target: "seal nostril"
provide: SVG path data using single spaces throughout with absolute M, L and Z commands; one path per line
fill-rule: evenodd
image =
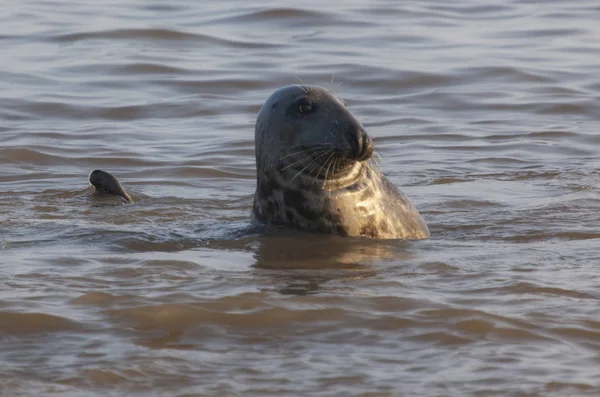
M 358 161 L 364 161 L 368 159 L 372 156 L 374 150 L 373 147 L 373 143 L 371 139 L 361 127 L 357 130 L 352 131 L 351 136 L 352 138 L 348 139 L 348 143 L 350 147 L 349 157 L 353 160 Z

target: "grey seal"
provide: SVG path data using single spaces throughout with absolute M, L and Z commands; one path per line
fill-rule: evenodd
M 118 180 L 118 179 L 108 172 L 100 170 L 95 170 L 90 173 L 89 180 L 96 190 L 97 191 L 109 194 L 120 196 L 128 202 L 134 202 L 129 195 Z
M 255 149 L 257 173 L 257 183 L 252 212 L 252 220 L 268 225 L 279 224 L 306 230 L 323 232 L 343 236 L 360 236 L 383 239 L 421 239 L 431 237 L 428 227 L 415 207 L 404 194 L 395 187 L 371 161 L 374 151 L 373 142 L 361 124 L 350 112 L 342 101 L 325 88 L 305 85 L 295 85 L 282 88 L 271 95 L 263 105 L 256 122 L 255 131 Z

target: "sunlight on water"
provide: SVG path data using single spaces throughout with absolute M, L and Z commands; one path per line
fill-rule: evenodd
M 600 330 L 598 315 L 599 201 L 600 28 L 597 2 L 475 1 L 371 1 L 280 3 L 157 1 L 62 2 L 38 1 L 5 3 L 0 12 L 0 310 L 0 396 L 148 396 L 303 396 L 599 396 L 597 371 Z M 364 240 L 286 231 L 265 234 L 248 227 L 255 185 L 254 122 L 262 104 L 275 89 L 300 81 L 327 87 L 344 100 L 375 141 L 386 175 L 409 196 L 429 224 L 432 239 L 415 242 Z M 104 169 L 117 175 L 136 202 L 92 195 L 87 178 L 93 169 Z

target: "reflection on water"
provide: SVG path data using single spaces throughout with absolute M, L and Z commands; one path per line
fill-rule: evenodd
M 316 294 L 323 291 L 322 285 L 335 280 L 339 283 L 350 282 L 376 276 L 379 268 L 386 262 L 398 261 L 409 256 L 408 252 L 404 252 L 397 246 L 403 242 L 391 242 L 383 240 L 375 240 L 324 235 L 279 230 L 258 239 L 254 255 L 256 260 L 254 266 L 257 270 L 257 275 L 271 277 L 279 284 L 284 284 L 277 289 L 278 293 L 296 295 Z
M 293 269 L 322 270 L 326 269 L 355 270 L 364 269 L 366 263 L 371 264 L 383 261 L 402 260 L 409 256 L 401 250 L 401 246 L 408 246 L 408 242 L 398 241 L 375 240 L 364 238 L 343 238 L 336 236 L 287 231 L 283 230 L 273 231 L 259 239 L 255 257 L 256 261 L 254 267 L 262 269 L 278 269 L 282 270 Z
M 66 3 L 37 1 L 4 3 L 0 15 L 1 66 L 0 71 L 0 396 L 121 396 L 142 395 L 205 396 L 447 396 L 599 396 L 597 372 L 600 326 L 598 321 L 599 161 L 598 2 L 444 1 L 297 3 L 158 1 L 144 0 Z M 433 239 L 415 242 L 350 239 L 278 229 L 265 231 L 248 221 L 255 186 L 254 123 L 262 102 L 276 89 L 300 80 L 333 89 L 374 137 L 385 174 L 409 196 L 428 222 Z M 100 168 L 115 174 L 135 200 L 131 205 L 87 190 L 89 171 Z

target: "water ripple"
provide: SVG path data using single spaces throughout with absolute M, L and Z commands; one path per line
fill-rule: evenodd
M 596 396 L 600 326 L 597 321 L 599 153 L 598 5 L 588 1 L 418 2 L 281 3 L 120 1 L 63 3 L 38 0 L 3 4 L 0 26 L 3 54 L 0 75 L 0 312 L 0 395 L 276 395 L 423 395 Z M 249 218 L 256 183 L 254 125 L 264 100 L 277 88 L 302 81 L 327 87 L 346 100 L 349 109 L 373 136 L 385 175 L 408 195 L 427 220 L 433 239 L 415 242 L 345 239 L 253 225 Z M 99 167 L 116 174 L 135 200 L 132 204 L 87 189 L 89 172 Z

